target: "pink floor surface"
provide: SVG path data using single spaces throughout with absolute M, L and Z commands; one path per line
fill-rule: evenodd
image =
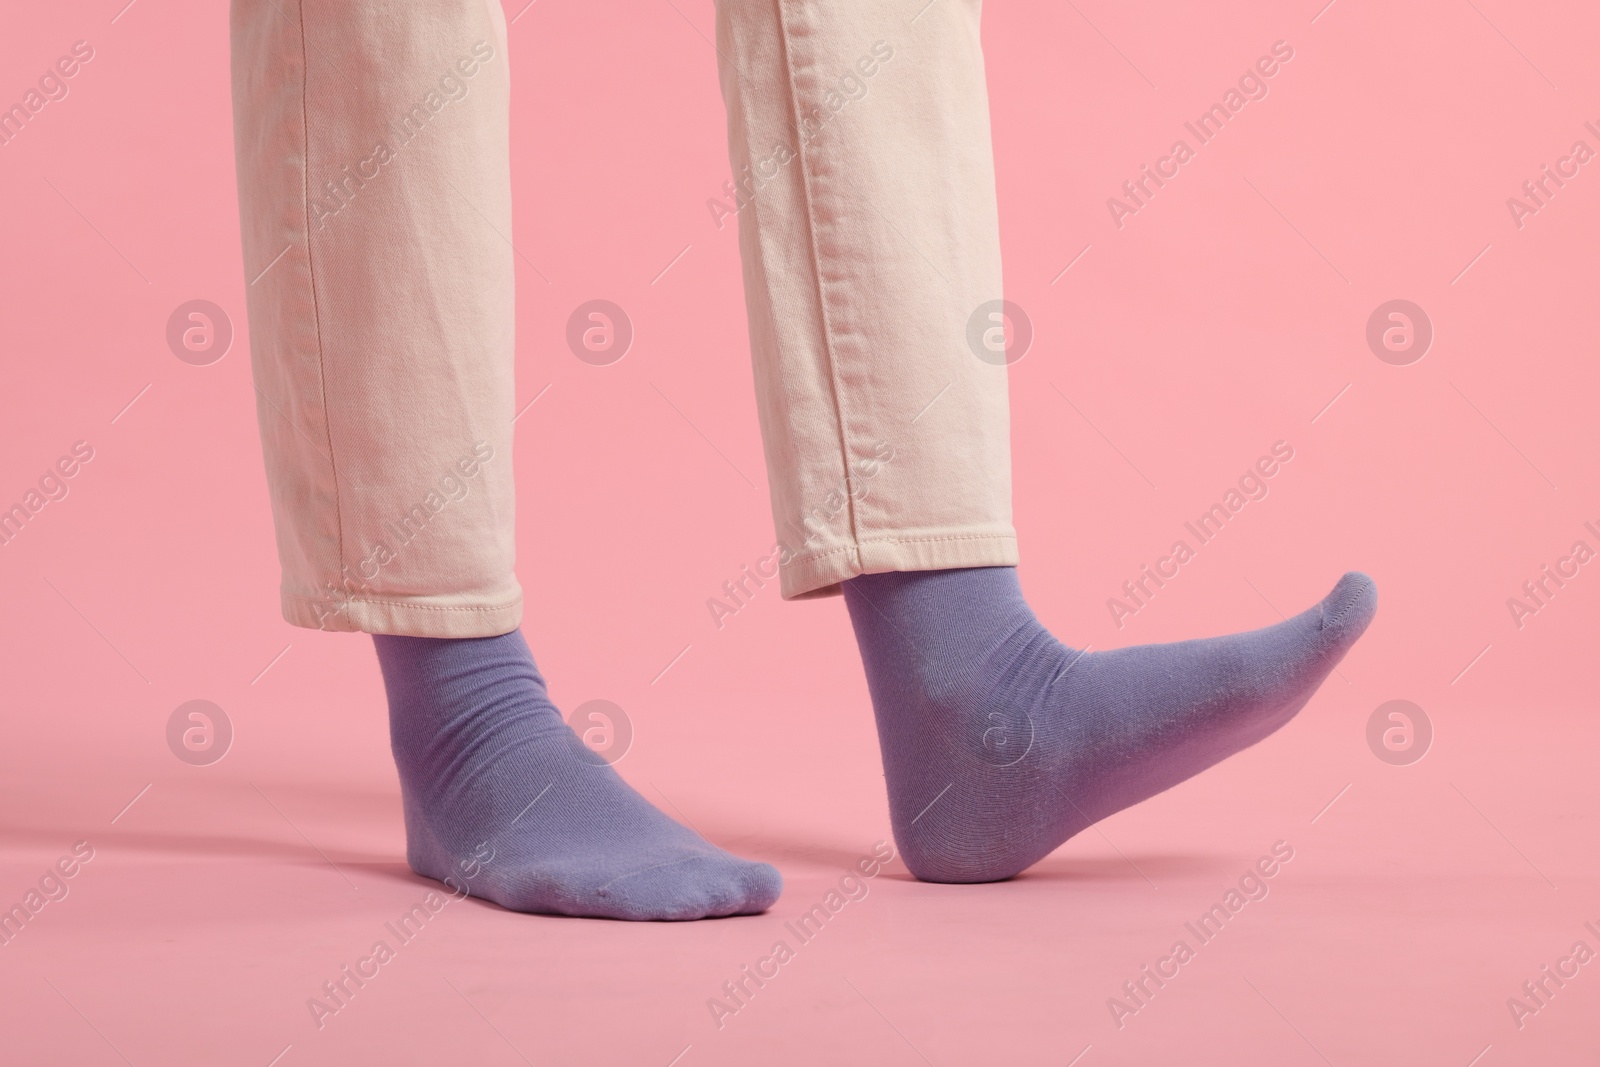
M 1600 181 L 1569 155 L 1575 139 L 1600 148 L 1600 16 L 1577 2 L 1111 4 L 992 0 L 984 16 L 1008 295 L 1033 319 L 1034 348 L 1010 369 L 1022 582 L 1041 617 L 1068 643 L 1100 649 L 1254 628 L 1316 601 L 1347 568 L 1370 572 L 1381 590 L 1375 625 L 1298 719 L 1257 748 L 1083 834 L 1015 882 L 971 888 L 918 884 L 893 862 L 845 899 L 828 893 L 889 831 L 867 693 L 840 602 L 782 603 L 769 585 L 718 626 L 706 604 L 771 546 L 734 233 L 706 209 L 729 175 L 707 2 L 509 3 L 517 154 L 519 575 L 530 597 L 525 630 L 563 708 L 612 700 L 633 728 L 618 769 L 648 797 L 726 847 L 779 865 L 787 888 L 770 915 L 692 924 L 624 924 L 513 915 L 473 900 L 446 904 L 403 943 L 389 929 L 435 888 L 407 872 L 380 683 L 368 641 L 282 624 L 242 310 L 255 265 L 240 262 L 227 85 L 226 4 L 13 5 L 0 38 L 0 105 L 82 39 L 95 55 L 0 153 L 4 224 L 0 506 L 10 506 L 80 440 L 94 456 L 0 551 L 4 740 L 0 745 L 0 907 L 37 905 L 0 943 L 0 1063 L 33 1065 L 590 1064 L 1218 1065 L 1570 1067 L 1600 1063 L 1600 790 L 1595 655 L 1600 583 L 1572 546 L 1600 547 L 1594 240 L 1600 232 Z M 1156 196 L 1119 224 L 1106 202 L 1279 39 L 1296 58 Z M 1170 583 L 1119 622 L 1107 604 L 1279 439 L 1296 457 Z M 637 328 L 633 350 L 611 367 L 579 363 L 562 340 L 572 308 L 598 296 L 622 304 Z M 203 367 L 175 359 L 164 332 L 175 307 L 213 300 L 236 328 L 230 352 Z M 168 744 L 173 710 L 197 698 L 221 707 L 233 736 L 220 762 L 190 766 Z M 1397 298 L 1418 304 L 1434 329 L 1428 351 L 1385 360 L 1366 335 L 1373 312 Z M 323 990 L 383 940 L 393 952 L 343 1004 Z M 1507 205 L 1563 158 L 1580 169 L 1531 213 Z M 748 978 L 782 939 L 793 952 L 759 988 Z M 1410 702 L 1411 736 L 1383 738 L 1395 700 Z M 820 904 L 829 918 L 803 942 L 791 927 Z M 1203 939 L 1190 926 L 1232 902 L 1225 925 Z
M 393 790 L 219 775 L 158 777 L 146 791 L 126 766 L 77 781 L 12 779 L 5 807 L 37 814 L 28 827 L 10 826 L 1 874 L 14 897 L 80 839 L 95 850 L 66 886 L 5 948 L 0 1022 L 10 1063 L 305 1064 L 476 1062 L 491 1064 L 1229 1064 L 1575 1064 L 1595 1062 L 1600 967 L 1571 960 L 1573 943 L 1600 944 L 1600 880 L 1592 839 L 1592 724 L 1555 750 L 1535 731 L 1504 732 L 1496 715 L 1461 713 L 1437 751 L 1410 768 L 1384 766 L 1350 738 L 1359 703 L 1337 678 L 1294 727 L 1214 773 L 1101 825 L 1013 883 L 967 887 L 918 884 L 895 862 L 829 900 L 845 875 L 887 835 L 863 729 L 797 737 L 792 754 L 817 765 L 846 746 L 857 756 L 805 789 L 758 778 L 716 788 L 686 768 L 635 764 L 631 777 L 653 797 L 730 848 L 777 863 L 788 877 L 784 897 L 768 915 L 690 924 L 632 924 L 518 916 L 475 900 L 445 903 L 417 930 L 396 925 L 436 887 L 404 868 Z M 1225 896 L 1275 845 L 1283 861 L 1231 902 Z M 1551 993 L 1540 1007 L 1520 986 L 1541 979 Z M 811 710 L 793 703 L 767 712 L 804 722 Z M 380 940 L 394 951 L 388 962 L 361 964 Z M 344 979 L 349 996 L 334 1001 L 321 985 Z M 343 977 L 346 964 L 371 974 L 360 988 Z M 1577 971 L 1558 987 L 1540 969 Z M 1214 904 L 1233 914 L 1201 926 Z M 1193 957 L 1165 963 L 1181 940 Z M 1158 988 L 1145 967 L 1169 974 Z

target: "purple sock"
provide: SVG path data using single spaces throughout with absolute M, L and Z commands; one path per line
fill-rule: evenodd
M 1347 573 L 1321 603 L 1279 625 L 1231 636 L 1097 652 L 1077 652 L 1055 639 L 1037 620 L 1021 594 L 1014 567 L 871 574 L 848 580 L 843 588 L 864 661 L 880 738 L 895 836 L 903 859 L 918 878 L 942 882 L 984 882 L 1015 876 L 1087 826 L 1171 787 L 1271 734 L 1299 711 L 1368 625 L 1376 610 L 1376 588 L 1365 574 Z
M 769 864 L 740 860 L 719 849 L 652 806 L 578 739 L 556 710 L 520 631 L 495 637 L 459 639 L 374 635 L 390 706 L 392 748 L 400 774 L 410 863 L 414 871 L 517 911 L 640 920 L 699 918 L 763 912 L 779 897 L 782 878 Z

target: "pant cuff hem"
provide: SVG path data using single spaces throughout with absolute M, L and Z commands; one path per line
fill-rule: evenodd
M 797 559 L 781 567 L 781 596 L 787 600 L 840 595 L 840 582 L 862 574 L 898 571 L 937 570 L 993 566 L 1017 566 L 1019 559 L 1015 532 L 971 533 L 950 532 L 937 535 L 878 537 Z
M 450 604 L 421 598 L 403 601 L 354 598 L 348 599 L 313 599 L 284 594 L 282 598 L 283 618 L 293 626 L 337 632 L 360 632 L 436 638 L 465 638 L 499 636 L 517 629 L 521 621 L 523 603 L 520 593 L 513 600 L 497 604 Z

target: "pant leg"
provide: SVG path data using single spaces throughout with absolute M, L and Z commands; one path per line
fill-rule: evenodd
M 1016 564 L 1016 541 L 1011 523 L 1008 396 L 1004 361 L 979 358 L 969 337 L 975 313 L 992 325 L 986 306 L 1002 298 L 999 239 L 977 0 L 719 0 L 717 39 L 736 190 L 717 215 L 737 214 L 755 375 L 775 522 L 782 593 L 789 598 L 837 593 L 839 581 L 862 573 Z
M 512 446 L 514 301 L 509 168 L 509 86 L 504 18 L 498 0 L 233 0 L 231 11 L 233 100 L 242 239 L 257 406 L 282 570 L 282 612 L 296 626 L 442 637 L 487 636 L 512 631 L 520 622 L 521 592 L 514 576 Z

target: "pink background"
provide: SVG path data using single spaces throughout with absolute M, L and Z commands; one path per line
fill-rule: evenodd
M 602 697 L 625 708 L 637 737 L 619 768 L 637 787 L 723 845 L 783 868 L 787 892 L 768 916 L 682 926 L 519 917 L 474 901 L 450 907 L 320 1031 L 305 1003 L 429 888 L 407 871 L 380 682 L 366 639 L 291 629 L 278 619 L 275 564 L 250 385 L 230 131 L 225 4 L 95 3 L 14 6 L 0 41 L 0 102 L 9 104 L 80 38 L 96 55 L 0 155 L 5 418 L 0 423 L 0 502 L 9 507 L 78 439 L 96 455 L 0 555 L 6 673 L 0 903 L 9 906 L 81 838 L 96 855 L 0 954 L 0 1032 L 7 1062 L 296 1065 L 366 1062 L 1044 1064 L 1589 1064 L 1600 1056 L 1600 963 L 1590 963 L 1519 1030 L 1506 1001 L 1600 922 L 1594 658 L 1600 563 L 1591 563 L 1519 631 L 1505 602 L 1600 520 L 1595 443 L 1595 245 L 1600 232 L 1600 163 L 1591 163 L 1519 230 L 1505 202 L 1600 120 L 1599 19 L 1586 5 L 1430 0 L 1407 5 L 991 3 L 985 19 L 1008 293 L 1034 321 L 1034 348 L 1012 369 L 1017 518 L 1031 603 L 1066 642 L 1103 648 L 1259 627 L 1315 601 L 1346 568 L 1373 574 L 1382 597 L 1375 626 L 1298 720 L 1257 749 L 1072 841 L 1022 879 L 986 888 L 919 885 L 894 864 L 719 1032 L 705 1002 L 889 831 L 869 705 L 841 602 L 782 604 L 771 586 L 718 631 L 705 601 L 771 544 L 733 227 L 718 232 L 706 204 L 728 176 L 709 2 L 511 2 L 518 248 L 550 281 L 519 264 L 519 395 L 539 399 L 518 424 L 520 576 L 531 597 L 525 631 L 564 708 Z M 1105 602 L 1279 438 L 1296 450 L 1270 489 L 1120 631 Z M 1120 1030 L 1105 1004 L 1278 839 L 1297 850 L 1272 887 Z M 1232 123 L 1119 231 L 1105 203 L 1279 39 L 1296 54 Z M 638 333 L 631 353 L 610 368 L 580 364 L 562 342 L 571 308 L 598 296 L 626 307 Z M 239 334 L 220 363 L 189 367 L 165 347 L 167 315 L 196 297 L 226 308 Z M 237 733 L 221 763 L 191 768 L 166 748 L 166 717 L 196 697 L 222 705 Z M 1421 362 L 1392 367 L 1365 346 L 1367 315 L 1394 297 L 1421 304 L 1437 335 Z M 1367 748 L 1367 717 L 1391 698 L 1417 702 L 1437 733 L 1422 762 L 1391 767 Z

